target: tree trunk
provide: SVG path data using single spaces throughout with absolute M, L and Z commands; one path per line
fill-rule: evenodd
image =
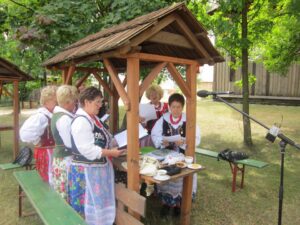
M 243 87 L 242 85 L 243 93 L 243 112 L 249 114 L 249 89 L 248 70 L 248 45 L 247 34 L 248 30 L 247 29 L 248 23 L 247 18 L 248 6 L 248 2 L 247 0 L 243 0 L 242 21 L 242 81 Z M 249 118 L 243 115 L 244 140 L 244 143 L 249 146 L 253 145 L 252 144 L 251 130 L 251 126 Z

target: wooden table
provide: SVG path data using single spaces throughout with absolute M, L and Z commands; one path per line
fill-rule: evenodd
M 148 184 L 161 184 L 166 183 L 172 180 L 174 180 L 185 177 L 192 174 L 196 173 L 206 168 L 202 167 L 199 169 L 193 169 L 185 168 L 181 169 L 181 172 L 170 177 L 170 179 L 163 181 L 161 181 L 157 180 L 150 176 L 140 175 L 140 180 Z M 121 156 L 117 158 L 113 158 L 113 164 L 118 170 L 127 172 L 127 171 L 121 164 L 127 160 L 126 157 L 127 156 Z M 163 169 L 162 167 L 161 169 Z

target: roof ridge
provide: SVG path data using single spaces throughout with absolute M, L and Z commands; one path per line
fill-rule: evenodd
M 125 21 L 117 25 L 114 25 L 110 27 L 106 28 L 103 29 L 96 33 L 92 34 L 89 35 L 84 38 L 79 40 L 63 49 L 64 50 L 66 50 L 74 48 L 96 40 L 102 38 L 104 38 L 113 34 L 121 32 L 139 26 L 151 23 L 155 20 L 159 19 L 174 11 L 179 8 L 183 6 L 185 6 L 184 2 L 179 2 L 181 3 L 176 3 L 170 6 L 165 7 L 156 11 L 153 11 L 149 13 L 140 16 L 128 21 Z M 148 15 L 152 14 L 156 15 L 154 16 L 149 20 Z M 139 22 L 133 23 L 134 21 L 138 21 L 142 18 L 143 18 L 143 20 Z M 111 28 L 112 32 L 103 32 L 105 31 L 109 31 Z M 126 24 L 130 24 L 127 27 Z M 162 14 L 163 11 L 167 11 L 163 13 Z M 100 34 L 103 33 L 102 35 Z

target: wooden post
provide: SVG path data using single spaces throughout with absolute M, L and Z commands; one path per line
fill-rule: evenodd
M 18 81 L 13 81 L 13 112 L 14 130 L 13 129 L 14 136 L 14 140 L 13 155 L 14 160 L 18 154 L 19 150 L 19 113 L 19 94 L 18 85 Z
M 139 137 L 138 139 L 139 132 L 138 128 L 139 120 L 139 112 L 138 114 L 139 106 L 139 58 L 129 57 L 127 60 L 127 83 L 128 97 L 131 104 L 130 108 L 127 112 L 127 131 L 129 135 L 127 137 L 127 154 L 128 176 L 128 188 L 137 192 L 139 191 Z
M 110 85 L 111 85 L 110 89 L 111 89 L 113 94 L 110 94 L 109 103 L 110 111 L 110 115 L 109 126 L 110 130 L 112 133 L 116 133 L 118 129 L 119 125 L 118 123 L 119 119 L 118 111 L 119 111 L 118 105 L 118 101 L 119 97 L 118 93 L 115 87 L 114 86 L 113 82 L 111 80 Z
M 196 84 L 197 86 L 196 77 L 197 70 L 198 64 L 188 65 L 186 72 L 187 85 L 191 95 L 187 97 L 186 110 L 187 117 L 186 132 L 186 139 L 187 147 L 185 152 L 187 156 L 191 156 L 195 157 L 195 147 L 196 125 Z M 193 175 L 191 175 L 184 178 L 182 197 L 181 216 L 181 220 L 180 224 L 185 225 L 190 224 L 190 220 L 192 197 Z

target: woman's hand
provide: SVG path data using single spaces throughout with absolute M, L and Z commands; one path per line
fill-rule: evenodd
M 180 146 L 184 144 L 185 143 L 184 139 L 179 139 L 181 140 L 175 141 L 175 145 L 178 146 Z
M 125 153 L 123 152 L 127 151 L 125 149 L 119 150 L 116 148 L 112 148 L 114 149 L 110 149 L 109 152 L 109 153 L 111 157 L 115 157 L 115 158 L 120 156 L 121 155 Z
M 144 123 L 145 122 L 145 118 L 143 117 L 139 117 L 139 121 L 140 123 Z

